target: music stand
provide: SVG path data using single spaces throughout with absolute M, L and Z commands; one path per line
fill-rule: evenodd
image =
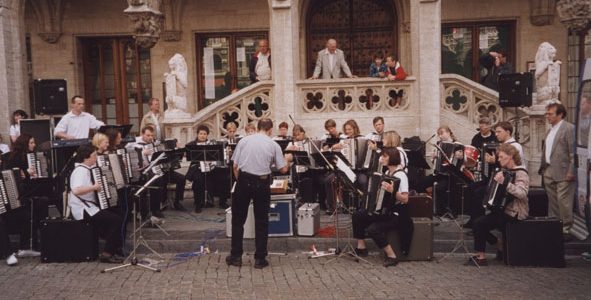
M 288 144 L 292 142 L 291 140 L 283 139 L 281 140 L 274 140 L 281 148 L 283 152 L 285 152 L 288 145 Z
M 186 144 L 185 149 L 187 156 L 187 160 L 198 165 L 190 167 L 200 167 L 200 163 L 217 162 L 224 162 L 224 145 L 222 144 L 197 145 L 191 144 Z M 205 178 L 204 192 L 205 196 L 204 202 L 207 202 L 209 198 L 207 179 L 207 174 L 211 170 L 206 170 L 206 172 L 201 172 L 204 174 Z M 211 165 L 207 165 L 207 167 L 211 168 Z
M 120 132 L 122 137 L 127 137 L 129 134 L 133 125 L 134 124 L 125 124 L 121 125 L 102 125 L 98 130 L 99 133 L 101 133 L 105 134 L 108 130 L 113 128 Z
M 339 138 L 328 138 L 326 139 L 325 140 L 323 146 L 328 146 L 330 148 L 334 145 L 340 143 L 341 139 Z

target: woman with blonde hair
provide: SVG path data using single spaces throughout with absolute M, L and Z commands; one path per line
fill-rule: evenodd
M 92 141 L 92 145 L 97 148 L 97 154 L 99 155 L 104 154 L 108 154 L 109 144 L 109 139 L 107 135 L 102 133 L 97 133 L 93 136 Z

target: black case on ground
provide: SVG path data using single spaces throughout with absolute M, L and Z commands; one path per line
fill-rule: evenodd
M 433 219 L 433 199 L 429 196 L 425 194 L 421 194 L 414 196 L 409 196 L 408 205 L 409 214 L 413 218 L 426 218 Z
M 41 222 L 40 230 L 41 232 L 41 261 L 45 263 L 54 262 L 79 262 L 96 260 L 98 256 L 98 235 L 96 231 L 90 223 L 86 221 L 78 221 L 66 219 L 46 219 Z
M 548 199 L 546 191 L 543 187 L 530 187 L 528 192 L 529 214 L 530 217 L 544 217 L 548 216 Z
M 543 217 L 528 219 L 518 222 L 508 223 L 506 228 L 505 257 L 505 261 L 506 265 L 519 266 L 558 267 L 565 267 L 565 255 L 561 221 L 555 218 Z

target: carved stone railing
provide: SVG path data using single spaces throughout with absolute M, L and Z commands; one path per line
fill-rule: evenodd
M 371 78 L 340 79 L 330 80 L 301 80 L 296 83 L 297 92 L 294 110 L 295 110 L 298 121 L 308 129 L 308 136 L 320 136 L 324 131 L 323 124 L 325 120 L 330 118 L 335 119 L 339 125 L 346 119 L 355 119 L 361 128 L 362 132 L 370 132 L 373 117 L 380 115 L 385 118 L 386 124 L 401 123 L 400 118 L 410 118 L 418 113 L 418 105 L 415 98 L 416 81 L 414 77 L 409 76 L 405 81 L 388 81 L 383 79 Z
M 164 123 L 166 137 L 173 137 L 178 139 L 181 146 L 187 142 L 195 139 L 195 130 L 197 126 L 202 124 L 207 126 L 210 130 L 210 137 L 215 138 L 220 137 L 226 133 L 225 127 L 227 123 L 232 122 L 236 124 L 239 131 L 243 129 L 246 124 L 264 117 L 273 117 L 273 100 L 272 102 L 274 84 L 270 81 L 256 83 L 215 102 L 196 113 L 192 118 L 185 122 L 180 123 L 173 120 L 165 120 Z
M 530 184 L 534 186 L 540 185 L 541 180 L 537 173 L 541 160 L 541 143 L 545 133 L 546 127 L 543 113 L 526 108 L 512 108 L 504 109 L 499 106 L 497 92 L 462 76 L 454 74 L 442 74 L 440 78 L 441 90 L 441 123 L 449 125 L 460 142 L 465 143 L 470 143 L 472 137 L 476 133 L 475 129 L 478 128 L 478 121 L 481 116 L 489 116 L 493 124 L 505 120 L 513 124 L 514 128 L 514 135 L 522 146 L 525 154 L 530 176 Z

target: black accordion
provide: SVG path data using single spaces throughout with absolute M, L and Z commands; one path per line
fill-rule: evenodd
M 117 191 L 114 181 L 113 175 L 109 168 L 103 167 L 95 167 L 90 169 L 91 173 L 92 183 L 101 185 L 101 190 L 95 192 L 96 197 L 97 197 L 100 209 L 103 210 L 117 205 L 118 198 Z
M 486 162 L 486 154 L 492 155 L 495 154 L 496 156 L 496 151 L 500 144 L 496 143 L 484 143 L 482 148 L 481 155 L 482 158 L 480 163 L 481 163 L 480 169 L 483 179 L 489 178 L 492 177 L 491 174 L 494 169 L 495 164 L 497 163 L 490 164 Z
M 356 170 L 360 170 L 364 168 L 368 146 L 368 140 L 364 138 L 350 138 L 342 141 L 343 147 L 341 152 L 350 164 L 352 169 Z
M 484 207 L 492 211 L 504 211 L 505 207 L 513 200 L 513 197 L 507 193 L 506 189 L 509 182 L 511 182 L 515 174 L 507 170 L 502 171 L 504 178 L 504 180 L 502 184 L 494 180 L 494 175 L 496 172 L 491 175 L 487 188 L 483 204 Z
M 140 168 L 141 170 L 140 153 L 135 149 L 118 149 L 117 153 L 122 159 L 125 176 L 128 183 L 134 183 L 139 181 L 141 175 Z
M 438 145 L 437 155 L 435 165 L 435 173 L 440 174 L 447 173 L 446 167 L 455 166 L 459 170 L 463 164 L 463 152 L 461 158 L 456 155 L 456 151 L 464 151 L 464 146 L 460 144 L 456 143 L 444 142 L 440 142 Z
M 20 169 L 14 169 L 12 170 L 5 170 L 1 172 L 0 183 L 0 215 L 10 210 L 14 210 L 22 206 L 19 198 Z
M 400 183 L 400 179 L 393 176 L 384 175 L 380 173 L 376 172 L 369 179 L 369 190 L 364 202 L 363 209 L 370 215 L 376 215 L 383 214 L 387 211 L 383 210 L 385 202 L 387 202 L 386 195 L 391 194 L 385 191 L 382 187 L 382 182 L 387 182 L 393 184 L 393 194 L 395 194 L 399 187 Z M 392 198 L 392 203 L 396 202 Z

